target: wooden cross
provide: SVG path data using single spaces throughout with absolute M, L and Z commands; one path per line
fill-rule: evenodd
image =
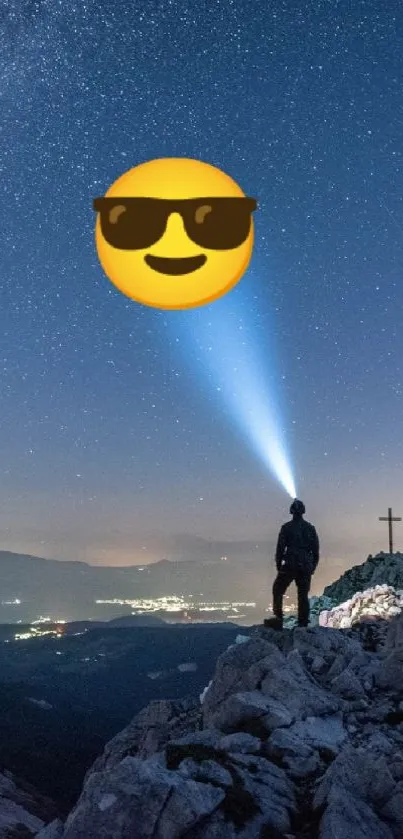
M 392 523 L 394 521 L 402 521 L 402 517 L 392 517 L 392 508 L 388 508 L 388 517 L 379 517 L 379 520 L 384 521 L 388 521 L 389 529 L 389 551 L 392 555 L 393 551 L 393 546 Z

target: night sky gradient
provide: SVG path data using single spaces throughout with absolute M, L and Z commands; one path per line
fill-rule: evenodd
M 269 398 L 273 398 L 298 491 L 321 538 L 321 580 L 329 582 L 346 568 L 387 547 L 387 525 L 377 521 L 392 506 L 395 515 L 403 515 L 403 205 L 403 8 L 400 0 L 339 0 L 308 2 L 257 0 L 82 2 L 3 0 L 0 12 L 1 319 L 0 350 L 0 548 L 60 559 L 80 559 L 95 564 L 126 565 L 172 557 L 185 534 L 191 560 L 193 538 L 267 542 L 269 565 L 279 527 L 288 517 L 289 497 L 253 449 L 218 387 L 214 360 L 221 357 L 219 322 L 231 326 L 233 357 L 227 373 L 234 378 L 241 345 L 259 362 L 260 374 L 251 363 L 250 378 L 266 382 Z M 224 169 L 257 201 L 253 261 L 237 287 L 221 300 L 196 310 L 168 312 L 145 307 L 122 295 L 104 275 L 95 250 L 93 198 L 104 194 L 119 174 L 148 159 L 164 157 L 195 157 Z M 395 526 L 396 548 L 403 547 L 403 524 Z

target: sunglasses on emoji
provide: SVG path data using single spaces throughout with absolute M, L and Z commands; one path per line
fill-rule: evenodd
M 187 235 L 196 244 L 207 249 L 224 250 L 237 248 L 247 239 L 251 224 L 251 213 L 257 208 L 257 200 L 247 197 L 207 197 L 184 199 L 164 199 L 145 197 L 98 197 L 93 200 L 93 209 L 100 213 L 100 223 L 103 237 L 112 247 L 123 250 L 145 249 L 157 242 L 163 236 L 170 213 L 176 212 L 181 215 Z

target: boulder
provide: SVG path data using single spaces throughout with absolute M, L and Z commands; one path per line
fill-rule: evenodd
M 293 718 L 282 703 L 265 696 L 260 692 L 256 690 L 235 693 L 227 698 L 215 711 L 212 707 L 205 715 L 205 724 L 219 729 L 226 733 L 232 733 L 236 730 L 246 731 L 251 734 L 262 731 L 267 732 L 272 728 L 291 724 Z
M 261 686 L 262 695 L 276 700 L 281 696 L 281 702 L 294 718 L 304 719 L 308 716 L 318 716 L 334 713 L 341 709 L 343 703 L 339 698 L 324 690 L 311 676 L 305 667 L 299 650 L 295 649 L 284 659 L 282 667 L 275 668 L 264 677 Z
M 135 835 L 137 839 L 150 839 L 155 836 L 177 839 L 215 811 L 226 795 L 222 789 L 209 783 L 198 783 L 178 772 L 173 772 L 156 765 L 150 765 L 149 761 L 134 757 L 125 757 L 121 762 L 109 769 L 92 773 L 85 784 L 80 800 L 67 819 L 62 839 L 88 839 L 92 837 L 99 839 L 122 839 Z
M 388 764 L 384 755 L 377 756 L 361 748 L 355 748 L 349 743 L 335 759 L 327 770 L 314 795 L 313 804 L 314 808 L 322 808 L 328 800 L 331 793 L 336 787 L 344 791 L 353 794 L 356 800 L 360 799 L 375 808 L 383 807 L 396 789 L 396 783 L 388 768 Z
M 202 715 L 199 701 L 194 698 L 187 698 L 183 700 L 159 700 L 151 702 L 135 716 L 128 726 L 121 731 L 106 745 L 103 753 L 95 762 L 86 775 L 115 766 L 126 756 L 137 756 L 145 758 L 155 753 L 169 740 L 178 737 L 201 724 Z
M 347 699 L 358 699 L 367 695 L 364 688 L 351 668 L 346 668 L 341 674 L 332 679 L 331 685 L 334 693 Z
M 207 760 L 203 760 L 199 763 L 191 758 L 186 758 L 179 763 L 178 772 L 194 779 L 222 787 L 229 787 L 233 785 L 233 778 L 230 772 L 216 761 L 211 759 Z
M 282 659 L 282 654 L 274 644 L 261 637 L 252 637 L 246 643 L 239 645 L 232 645 L 223 653 L 219 657 L 217 661 L 215 675 L 203 701 L 203 721 L 205 727 L 212 715 L 216 713 L 218 706 L 234 693 L 252 689 L 248 679 L 248 672 L 253 665 L 269 655 L 273 656 L 273 666 L 275 658 L 281 665 Z
M 265 749 L 265 753 L 271 760 L 280 761 L 282 767 L 286 768 L 287 772 L 293 780 L 301 778 L 305 778 L 313 774 L 318 770 L 320 763 L 319 755 L 315 749 L 308 744 L 301 741 L 298 736 L 294 734 L 287 729 L 278 729 L 272 733 L 266 744 Z
M 351 791 L 335 788 L 329 797 L 328 804 L 320 823 L 319 839 L 341 839 L 345 837 L 353 837 L 356 839 L 395 839 L 394 835 L 388 827 L 363 800 L 357 799 Z
M 287 733 L 295 737 L 300 741 L 301 745 L 305 744 L 319 751 L 324 749 L 328 752 L 332 752 L 334 757 L 338 754 L 342 746 L 348 738 L 347 733 L 340 716 L 336 715 L 325 717 L 309 717 L 304 720 L 300 720 L 296 722 L 288 728 Z
M 261 747 L 261 741 L 260 739 L 245 732 L 235 732 L 237 733 L 230 734 L 222 738 L 218 744 L 218 748 L 231 752 L 244 753 L 255 753 L 260 751 Z

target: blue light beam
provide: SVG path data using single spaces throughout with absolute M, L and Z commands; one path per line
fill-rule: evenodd
M 263 464 L 269 468 L 292 499 L 297 496 L 296 489 L 283 437 L 283 429 L 279 409 L 273 394 L 276 377 L 268 375 L 267 368 L 272 359 L 262 359 L 262 352 L 257 352 L 259 329 L 258 321 L 254 318 L 253 334 L 249 335 L 246 322 L 251 309 L 250 302 L 239 305 L 231 294 L 231 309 L 228 297 L 203 310 L 199 310 L 191 326 L 190 340 L 199 349 L 198 360 L 204 364 L 209 379 L 220 395 L 223 402 L 239 429 Z

